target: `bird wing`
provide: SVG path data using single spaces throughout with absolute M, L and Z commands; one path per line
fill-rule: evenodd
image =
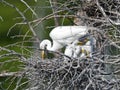
M 87 32 L 88 31 L 86 26 L 61 26 L 54 28 L 50 33 L 50 37 L 53 39 L 66 39 L 70 37 L 74 37 L 73 38 L 83 35 L 85 35 Z

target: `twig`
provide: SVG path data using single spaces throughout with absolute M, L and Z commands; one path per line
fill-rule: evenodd
M 56 9 L 57 7 L 57 0 L 49 0 L 50 4 L 52 8 L 52 10 L 54 14 L 54 16 L 55 26 L 59 26 L 59 20 L 57 16 L 56 18 L 57 13 L 54 13 L 58 10 Z
M 106 14 L 104 10 L 100 5 L 98 0 L 96 0 L 96 3 L 99 9 L 107 21 L 108 21 L 113 25 L 120 25 L 120 23 L 116 23 L 109 18 Z
M 3 22 L 3 19 L 0 15 L 0 18 Z
M 27 22 L 26 23 L 29 27 L 34 36 L 37 42 L 38 41 L 39 43 L 39 40 L 37 36 L 37 35 L 32 27 L 32 26 L 27 20 L 27 19 L 21 11 L 14 5 L 7 2 L 3 0 L 2 1 L 2 2 L 11 7 L 16 9 L 16 11 L 20 14 L 23 19 L 23 22 Z M 16 25 L 13 25 L 11 29 L 9 29 L 8 34 L 6 35 L 8 35 L 12 28 L 18 24 L 14 24 Z M 25 1 L 24 3 L 26 4 Z M 24 0 L 22 0 L 22 1 L 23 1 Z
M 20 77 L 22 73 L 20 72 L 2 72 L 4 73 L 0 73 L 0 77 L 4 77 L 15 76 Z
M 29 3 L 27 3 L 23 0 L 19 0 L 26 5 L 32 12 L 36 17 L 38 17 L 36 13 L 34 11 L 28 4 Z

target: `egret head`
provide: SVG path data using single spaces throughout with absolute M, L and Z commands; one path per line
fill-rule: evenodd
M 40 49 L 42 49 L 41 54 L 41 58 L 44 59 L 45 57 L 45 52 L 50 49 L 48 48 L 51 48 L 51 42 L 50 41 L 46 39 L 47 40 L 43 40 L 40 44 Z
M 78 39 L 79 42 L 76 44 L 81 45 L 82 45 L 86 44 L 89 40 L 89 36 L 91 35 L 87 34 L 83 36 Z

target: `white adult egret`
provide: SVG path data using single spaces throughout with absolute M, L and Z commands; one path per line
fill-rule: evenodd
M 45 49 L 46 47 L 46 49 L 51 51 L 55 51 L 65 46 L 70 44 L 74 41 L 78 39 L 80 37 L 88 33 L 88 29 L 87 26 L 59 26 L 55 28 L 49 33 L 51 34 L 49 34 L 53 42 L 51 44 L 51 41 L 47 39 L 43 40 L 40 44 L 40 49 Z M 42 51 L 42 57 L 44 57 L 44 51 Z

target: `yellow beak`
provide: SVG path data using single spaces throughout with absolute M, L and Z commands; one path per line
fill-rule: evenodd
M 86 57 L 89 57 L 90 56 L 90 52 L 82 48 L 81 51 L 81 53 L 85 53 Z
M 78 42 L 77 45 L 83 45 L 83 42 Z
M 81 53 L 85 53 L 85 49 L 81 48 Z
M 43 49 L 41 52 L 41 57 L 43 61 L 45 57 L 45 51 Z

